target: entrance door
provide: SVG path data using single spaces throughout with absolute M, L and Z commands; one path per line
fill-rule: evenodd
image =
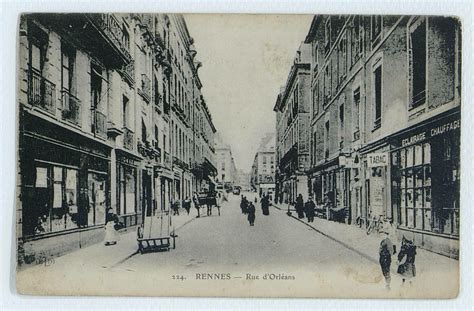
M 142 209 L 147 217 L 152 216 L 152 212 L 153 206 L 152 208 L 151 183 L 151 177 L 146 170 L 142 170 Z

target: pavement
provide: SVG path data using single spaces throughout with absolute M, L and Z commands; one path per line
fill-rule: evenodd
M 379 256 L 378 252 L 381 240 L 384 238 L 383 234 L 373 232 L 369 235 L 366 234 L 365 230 L 354 225 L 350 225 L 333 221 L 329 221 L 325 219 L 316 217 L 312 223 L 308 223 L 307 218 L 299 219 L 295 209 L 290 209 L 291 215 L 288 217 L 304 225 L 321 234 L 367 259 L 378 264 Z M 418 247 L 415 261 L 417 276 L 417 283 L 447 282 L 454 286 L 459 285 L 459 261 L 455 259 L 426 250 Z M 392 278 L 397 278 L 396 254 L 392 258 L 391 272 L 392 270 Z M 275 208 L 286 213 L 288 212 L 288 205 L 272 203 Z M 397 253 L 400 248 L 400 241 L 396 237 L 390 236 L 394 244 L 397 248 Z M 446 276 L 446 280 L 442 279 Z
M 381 238 L 373 234 L 369 236 L 358 227 L 317 219 L 311 224 L 286 215 L 286 209 L 279 206 L 271 209 L 269 216 L 263 216 L 258 205 L 255 226 L 249 226 L 245 215 L 240 212 L 240 196 L 229 196 L 229 201 L 223 203 L 220 216 L 215 215 L 196 218 L 196 211 L 192 210 L 190 215 L 183 214 L 173 217 L 176 235 L 176 248 L 166 252 L 143 254 L 137 253 L 136 230 L 123 233 L 117 246 L 105 246 L 100 243 L 57 258 L 52 265 L 46 267 L 41 265 L 25 269 L 17 274 L 17 285 L 21 292 L 28 294 L 170 296 L 279 297 L 292 297 L 397 298 L 401 297 L 450 298 L 456 296 L 459 282 L 458 261 L 419 249 L 417 259 L 417 276 L 413 284 L 402 286 L 395 272 L 392 273 L 392 290 L 387 292 L 378 262 L 378 246 Z M 246 196 L 253 201 L 253 193 Z

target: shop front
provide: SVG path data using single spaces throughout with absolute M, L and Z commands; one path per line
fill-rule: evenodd
M 105 143 L 89 138 L 60 126 L 43 120 L 33 115 L 25 114 L 23 118 L 24 127 L 20 134 L 21 204 L 19 242 L 20 247 L 19 258 L 20 262 L 30 263 L 43 256 L 56 256 L 86 245 L 99 241 L 102 237 L 106 211 L 110 204 L 110 184 L 108 178 L 110 163 L 110 147 Z
M 117 156 L 117 203 L 117 214 L 121 223 L 126 227 L 134 226 L 140 223 L 141 219 L 141 208 L 138 202 L 138 182 L 139 166 L 140 162 L 138 157 L 123 150 L 118 149 L 116 150 Z
M 310 192 L 313 196 L 313 199 L 319 209 L 325 206 L 332 210 L 327 216 L 344 223 L 349 217 L 349 191 L 350 169 L 345 167 L 345 163 L 341 159 L 346 157 L 340 157 L 314 168 L 310 181 Z
M 458 108 L 443 115 L 438 116 L 421 124 L 393 136 L 391 140 L 391 167 L 392 205 L 395 213 L 399 234 L 414 240 L 416 244 L 430 250 L 457 258 L 459 249 L 460 193 L 460 113 Z
M 360 217 L 362 221 L 370 221 L 374 219 L 377 220 L 381 217 L 385 220 L 392 222 L 393 216 L 393 211 L 390 205 L 390 191 L 386 190 L 390 188 L 388 175 L 390 177 L 389 164 L 389 146 L 384 140 L 375 146 L 369 146 L 372 148 L 363 150 L 361 157 L 362 161 L 362 172 L 361 176 L 362 190 L 362 207 L 360 211 Z

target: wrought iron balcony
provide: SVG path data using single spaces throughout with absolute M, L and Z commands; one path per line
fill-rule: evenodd
M 62 115 L 63 119 L 76 125 L 80 125 L 81 111 L 81 103 L 79 99 L 70 93 L 70 91 L 66 89 L 61 89 Z
M 56 107 L 55 100 L 55 85 L 40 74 L 32 70 L 30 70 L 28 74 L 28 102 L 32 105 L 40 108 L 52 114 L 55 114 Z
M 105 34 L 107 39 L 109 39 L 127 61 L 131 61 L 131 56 L 129 51 L 129 47 L 122 43 L 123 31 L 121 26 L 114 14 L 98 13 L 94 13 L 92 14 L 88 14 L 89 18 L 96 27 Z
M 150 102 L 151 98 L 151 81 L 146 74 L 142 74 L 141 77 L 141 86 L 138 90 L 138 93 L 143 97 L 145 101 Z
M 133 85 L 135 82 L 134 76 L 135 72 L 135 64 L 134 60 L 132 60 L 128 63 L 123 65 L 121 72 L 122 72 L 122 76 L 131 84 Z
M 134 150 L 134 132 L 128 128 L 124 126 L 123 131 L 123 147 L 128 150 Z
M 173 157 L 173 165 L 175 165 L 179 167 L 184 170 L 188 170 L 189 168 L 188 164 L 183 161 L 180 159 L 176 157 Z
M 93 108 L 92 113 L 92 119 L 93 117 L 92 124 L 92 131 L 95 136 L 100 137 L 106 139 L 107 137 L 107 122 L 105 114 Z

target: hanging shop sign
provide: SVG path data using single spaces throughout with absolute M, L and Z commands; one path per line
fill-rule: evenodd
M 367 154 L 367 165 L 369 168 L 373 167 L 388 166 L 389 159 L 388 154 L 389 153 L 384 152 L 382 153 L 371 153 Z

